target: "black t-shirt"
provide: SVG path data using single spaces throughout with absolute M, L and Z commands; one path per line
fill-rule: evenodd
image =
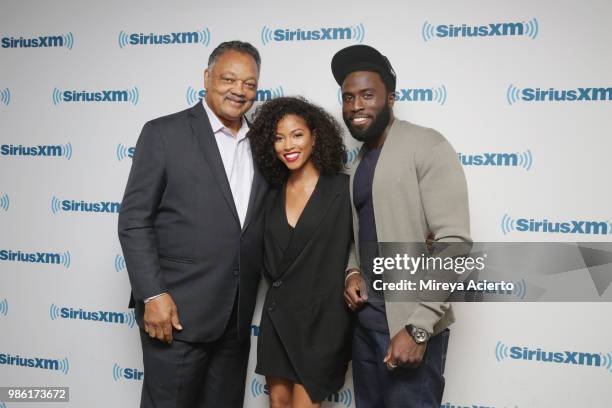
M 372 267 L 374 258 L 378 255 L 376 226 L 372 198 L 372 183 L 377 162 L 382 148 L 377 148 L 366 151 L 356 171 L 353 183 L 353 202 L 358 214 L 359 224 L 359 240 L 361 268 L 368 287 L 368 303 L 358 313 L 358 321 L 363 327 L 381 332 L 388 333 L 388 328 L 384 300 L 384 295 L 382 291 L 375 291 L 372 286 L 373 279 L 381 279 L 380 275 L 374 275 Z

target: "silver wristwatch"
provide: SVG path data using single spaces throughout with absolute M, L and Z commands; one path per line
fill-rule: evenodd
M 429 340 L 430 336 L 430 334 L 425 330 L 421 328 L 416 327 L 411 324 L 405 326 L 406 331 L 407 331 L 417 344 L 421 344 L 425 343 Z

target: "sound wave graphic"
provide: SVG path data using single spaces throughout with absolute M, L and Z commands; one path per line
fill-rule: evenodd
M 445 85 L 441 85 L 440 87 L 434 88 L 434 93 L 433 100 L 443 106 L 446 102 L 447 98 L 447 90 Z
M 202 31 L 198 32 L 199 38 L 200 38 L 200 42 L 202 45 L 207 46 L 210 44 L 211 38 L 211 34 L 209 29 L 208 28 L 204 28 Z
M 523 22 L 524 26 L 526 27 L 525 32 L 526 35 L 533 39 L 534 39 L 538 36 L 539 32 L 539 24 L 537 18 L 533 18 L 527 22 Z
M 527 287 L 526 283 L 524 279 L 521 279 L 515 283 L 516 288 L 515 289 L 515 294 L 520 300 L 524 300 L 527 291 Z
M 60 263 L 67 269 L 69 269 L 71 264 L 71 256 L 69 251 L 63 252 L 65 253 L 60 254 Z
M 5 193 L 0 199 L 0 210 L 2 210 L 6 212 L 9 210 L 10 206 L 10 199 L 8 195 L 8 194 Z
M 600 353 L 602 357 L 602 362 L 601 367 L 602 367 L 606 370 L 612 373 L 612 352 L 607 352 L 606 354 Z
M 505 236 L 506 235 L 515 230 L 515 220 L 510 217 L 509 215 L 505 214 L 504 214 L 501 221 L 501 226 L 502 232 Z
M 271 89 L 272 96 L 273 100 L 275 98 L 283 97 L 284 95 L 284 91 L 281 85 L 279 87 Z
M 257 397 L 264 394 L 266 389 L 264 383 L 260 382 L 257 378 L 254 378 L 251 383 L 250 387 L 251 393 L 253 397 Z
M 357 158 L 360 151 L 360 147 L 356 147 L 352 149 L 347 151 L 346 154 L 345 164 L 349 165 L 350 164 L 354 162 Z
M 118 35 L 118 43 L 120 48 L 123 48 L 127 46 L 128 44 L 128 35 L 122 30 L 121 30 Z
M 0 315 L 7 316 L 9 308 L 9 305 L 7 300 L 6 298 L 1 301 L 0 302 Z
M 0 90 L 0 102 L 7 106 L 10 104 L 11 100 L 11 93 L 9 88 L 4 88 L 6 89 Z
M 263 26 L 261 32 L 260 37 L 263 44 L 263 45 L 267 45 L 270 42 L 272 42 L 273 38 L 272 30 L 266 26 Z
M 133 328 L 135 324 L 135 314 L 133 310 L 129 310 L 131 311 L 124 313 L 125 319 L 125 324 L 131 328 Z
M 57 105 L 62 102 L 62 95 L 61 91 L 57 88 L 54 88 L 52 92 L 52 100 L 54 105 Z
M 112 373 L 114 381 L 117 381 L 123 378 L 123 368 L 121 367 L 116 363 L 114 365 L 113 364 Z
M 65 46 L 69 49 L 72 50 L 72 49 L 74 45 L 74 37 L 72 32 L 70 32 L 62 36 Z
M 67 358 L 63 358 L 65 359 L 59 361 L 59 369 L 66 375 L 68 374 L 70 366 L 69 362 Z
M 120 162 L 124 160 L 124 159 L 128 157 L 128 148 L 124 145 L 120 143 L 117 145 L 116 152 L 116 156 L 118 161 Z
M 135 87 L 130 90 L 128 90 L 129 100 L 133 105 L 137 105 L 139 101 L 140 96 L 139 93 L 139 89 L 136 87 Z
M 57 214 L 57 213 L 61 212 L 61 201 L 54 196 L 53 196 L 51 200 L 51 210 L 53 214 Z
M 332 402 L 336 403 L 340 403 L 346 407 L 350 407 L 352 403 L 353 399 L 351 391 L 348 389 L 344 389 L 326 398 L 326 400 Z
M 529 148 L 526 152 L 518 153 L 518 164 L 526 170 L 529 171 L 531 168 L 533 164 L 533 156 Z
M 505 344 L 500 341 L 498 341 L 495 348 L 495 357 L 498 362 L 500 362 L 505 359 L 508 358 L 508 348 Z
M 364 39 L 365 33 L 365 28 L 363 24 L 359 22 L 359 24 L 355 26 L 351 26 L 351 28 L 352 38 L 356 40 L 358 43 L 362 43 Z
M 65 144 L 67 145 L 62 146 L 62 156 L 64 156 L 67 160 L 71 160 L 72 156 L 72 147 L 71 143 Z
M 509 105 L 512 105 L 520 101 L 520 88 L 517 87 L 512 84 L 510 84 L 507 90 L 506 95 L 507 101 Z
M 199 97 L 201 91 L 199 91 L 194 88 L 190 86 L 187 89 L 186 94 L 186 98 L 187 104 L 191 106 L 200 100 L 200 95 Z M 205 96 L 205 89 L 203 92 Z
M 49 314 L 52 321 L 53 319 L 53 321 L 60 318 L 60 308 L 53 303 L 50 306 L 49 310 Z
M 125 259 L 120 255 L 116 255 L 114 263 L 115 268 L 116 272 L 120 272 L 124 270 L 126 267 Z
M 423 40 L 427 42 L 433 38 L 434 38 L 435 34 L 434 35 L 435 27 L 435 26 L 431 24 L 427 21 L 426 20 L 423 24 L 421 32 Z

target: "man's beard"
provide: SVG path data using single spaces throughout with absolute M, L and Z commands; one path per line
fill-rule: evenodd
M 368 142 L 376 139 L 381 136 L 391 119 L 391 109 L 387 100 L 383 107 L 378 113 L 370 125 L 366 128 L 362 130 L 352 126 L 350 119 L 344 118 L 343 119 L 353 138 L 361 142 Z

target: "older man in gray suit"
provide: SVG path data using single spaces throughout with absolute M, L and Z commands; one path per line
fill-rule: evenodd
M 372 290 L 374 259 L 381 256 L 381 243 L 425 244 L 429 236 L 436 243 L 457 243 L 467 249 L 470 243 L 468 198 L 466 180 L 456 153 L 442 135 L 435 131 L 395 118 L 392 110 L 395 100 L 396 75 L 388 59 L 375 49 L 364 44 L 341 49 L 332 59 L 332 73 L 342 89 L 343 118 L 352 136 L 363 143 L 358 159 L 350 169 L 352 201 L 354 213 L 355 263 L 347 270 L 345 296 L 348 307 L 357 313 L 357 323 L 353 339 L 353 375 L 357 408 L 392 407 L 434 408 L 440 406 L 444 387 L 444 366 L 449 332 L 447 328 L 454 320 L 451 306 L 446 300 L 447 293 L 440 292 L 426 298 L 416 291 L 402 299 L 393 299 L 391 292 Z M 457 254 L 457 249 L 446 252 Z

